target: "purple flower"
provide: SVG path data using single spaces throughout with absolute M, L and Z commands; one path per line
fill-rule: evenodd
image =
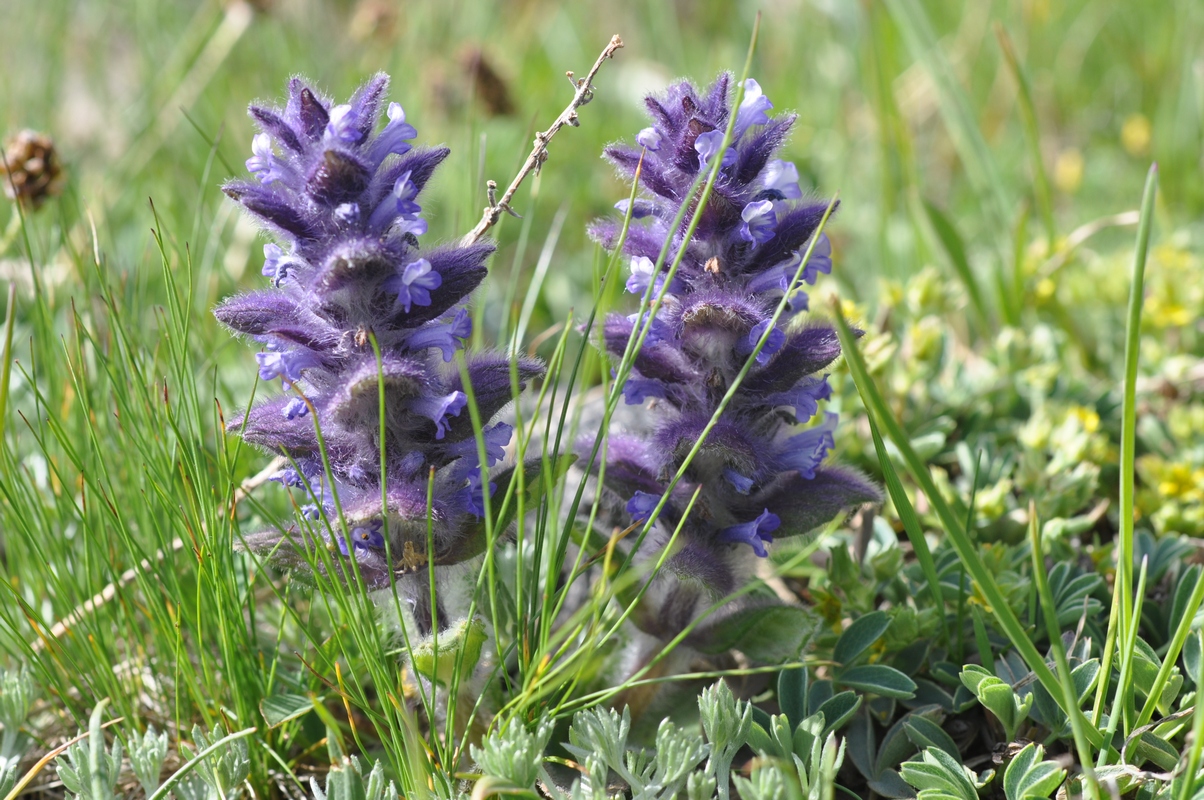
M 483 437 L 486 447 L 487 466 L 491 467 L 503 460 L 505 456 L 505 449 L 513 435 L 513 426 L 506 423 L 498 423 L 490 428 L 483 430 Z
M 656 264 L 650 259 L 643 256 L 632 258 L 630 265 L 631 274 L 626 283 L 626 288 L 629 293 L 643 296 L 653 279 Z M 664 286 L 666 276 L 663 272 L 656 275 L 652 296 L 658 296 Z M 668 293 L 672 294 L 680 289 L 680 282 L 675 279 L 670 285 Z
M 345 104 L 334 107 L 329 113 L 329 121 L 326 128 L 325 135 L 329 141 L 347 145 L 358 145 L 363 139 L 365 134 L 358 128 L 360 121 L 352 104 Z
M 271 137 L 266 134 L 262 133 L 253 137 L 252 146 L 253 156 L 246 161 L 246 166 L 248 170 L 256 175 L 263 184 L 268 184 L 291 177 L 290 166 L 276 158 L 272 148 Z
M 819 402 L 831 398 L 831 388 L 827 381 L 828 376 L 824 374 L 822 378 L 806 378 L 789 390 L 771 395 L 767 399 L 773 405 L 794 407 L 796 419 L 803 421 L 811 418 L 818 412 Z
M 370 151 L 370 157 L 374 163 L 379 164 L 389 155 L 403 155 L 413 148 L 407 141 L 417 136 L 417 131 L 413 126 L 407 123 L 405 113 L 400 104 L 394 102 L 389 104 L 387 115 L 389 121 L 383 131 L 379 134 Z
M 447 432 L 449 424 L 447 420 L 447 416 L 458 416 L 468 401 L 465 392 L 455 391 L 444 396 L 426 397 L 418 397 L 409 401 L 409 407 L 413 412 L 431 419 L 436 425 L 435 439 L 443 439 Z
M 442 351 L 444 362 L 452 362 L 456 351 L 463 345 L 463 341 L 471 335 L 472 329 L 471 317 L 465 309 L 459 309 L 451 322 L 420 328 L 411 336 L 408 342 L 410 349 L 417 351 L 436 348 Z
M 418 187 L 410 180 L 412 172 L 406 172 L 395 181 L 392 191 L 383 199 L 373 212 L 369 224 L 372 229 L 386 231 L 394 221 L 409 223 L 405 230 L 419 235 L 426 232 L 426 223 L 417 216 L 421 211 L 421 207 L 414 201 L 418 193 Z
M 646 522 L 651 516 L 661 501 L 661 496 L 651 494 L 641 491 L 636 491 L 626 505 L 626 510 L 635 522 Z
M 632 211 L 632 219 L 639 219 L 646 218 L 654 213 L 654 208 L 650 202 L 637 200 Z M 630 202 L 627 198 L 614 203 L 614 208 L 622 215 L 626 215 Z
M 279 287 L 292 271 L 299 269 L 305 269 L 308 265 L 303 261 L 295 256 L 284 254 L 280 247 L 274 244 L 267 244 L 264 248 L 265 262 L 261 272 L 265 277 L 269 277 L 275 286 Z
M 366 524 L 357 526 L 351 529 L 349 538 L 354 549 L 383 549 L 385 545 L 382 529 L 383 525 L 380 520 L 372 520 Z M 339 548 L 344 556 L 349 555 L 346 542 L 341 535 L 336 535 Z
M 837 414 L 829 412 L 825 416 L 824 422 L 799 434 L 786 438 L 779 450 L 778 461 L 783 468 L 796 471 L 805 478 L 813 479 L 817 468 L 826 456 L 829 450 L 834 447 L 834 438 L 833 434 L 838 418 Z
M 665 388 L 658 380 L 629 377 L 622 390 L 626 404 L 642 404 L 650 397 L 665 398 Z
M 724 131 L 716 130 L 701 134 L 696 138 L 694 147 L 700 159 L 701 165 L 705 168 L 711 159 L 715 156 L 722 144 L 724 136 Z M 730 146 L 724 153 L 721 164 L 721 169 L 728 169 L 736 161 L 736 150 Z
M 773 159 L 768 162 L 762 174 L 762 182 L 765 192 L 771 192 L 778 200 L 799 199 L 803 198 L 799 183 L 799 176 L 796 166 L 791 162 L 778 159 Z
M 469 474 L 467 478 L 468 485 L 462 489 L 459 495 L 461 502 L 467 511 L 477 517 L 485 517 L 485 503 L 480 472 L 476 471 Z M 490 498 L 494 495 L 497 489 L 497 482 L 490 481 L 488 485 Z
M 283 414 L 286 419 L 291 421 L 307 414 L 309 409 L 303 399 L 299 398 L 293 398 L 288 403 L 283 410 Z
M 772 532 L 780 527 L 781 522 L 778 516 L 765 509 L 761 515 L 752 521 L 725 528 L 719 535 L 720 541 L 743 543 L 748 544 L 758 557 L 764 558 L 769 555 L 765 545 L 773 542 Z
M 772 104 L 764 95 L 757 81 L 748 78 L 744 85 L 745 89 L 743 97 L 737 112 L 736 126 L 733 133 L 734 139 L 739 140 L 750 126 L 757 125 L 763 125 L 769 122 L 768 111 L 773 108 Z
M 457 563 L 480 553 L 481 468 L 476 442 L 463 410 L 468 400 L 459 371 L 446 368 L 473 330 L 465 302 L 485 275 L 492 244 L 421 246 L 416 237 L 427 232 L 419 197 L 448 150 L 411 147 L 417 133 L 398 103 L 386 103 L 387 78 L 378 74 L 345 103 L 336 105 L 300 80 L 290 81 L 287 101 L 281 108 L 252 107 L 251 114 L 259 128 L 247 166 L 252 179 L 229 182 L 224 189 L 273 236 L 264 249 L 266 288 L 229 298 L 214 313 L 231 330 L 266 345 L 257 357 L 261 379 L 281 378 L 285 388 L 295 383 L 302 396 L 276 395 L 232 418 L 228 429 L 272 454 L 288 453 L 292 462 L 274 478 L 299 495 L 297 504 L 305 520 L 326 519 L 330 527 L 302 524 L 302 534 L 350 554 L 369 588 L 384 588 L 401 565 L 387 563 L 386 551 L 400 558 L 413 535 L 425 536 L 429 518 L 441 563 Z M 501 473 L 512 428 L 494 419 L 512 398 L 509 360 L 486 353 L 465 356 L 484 428 L 485 471 Z M 293 569 L 309 568 L 306 560 L 276 531 L 246 536 L 248 548 Z M 519 360 L 520 383 L 542 374 L 542 364 L 532 358 Z M 429 592 L 427 585 L 408 587 L 403 575 L 397 579 L 404 592 Z M 438 475 L 428 509 L 428 483 L 432 470 Z M 339 527 L 340 518 L 354 521 L 346 530 Z M 310 411 L 320 421 L 321 443 Z M 336 492 L 343 514 L 335 513 Z
M 432 265 L 427 259 L 421 258 L 406 265 L 401 273 L 386 279 L 382 284 L 382 290 L 396 294 L 394 308 L 402 307 L 409 314 L 412 305 L 429 306 L 431 302 L 430 292 L 440 287 L 443 282 L 440 274 L 432 271 Z
M 662 137 L 660 133 L 653 127 L 648 127 L 640 131 L 636 136 L 637 143 L 648 150 L 654 152 L 659 150 Z
M 761 245 L 774 237 L 777 222 L 772 201 L 763 200 L 750 203 L 744 207 L 741 216 L 743 223 L 738 231 L 741 239 Z
M 786 339 L 785 333 L 775 327 L 771 331 L 763 346 L 756 356 L 756 363 L 765 364 L 775 352 L 779 351 Z M 736 352 L 742 355 L 746 355 L 753 352 L 762 337 L 770 327 L 772 320 L 767 319 L 754 326 L 747 336 L 737 348 Z
M 282 376 L 282 385 L 287 389 L 295 382 L 301 379 L 303 370 L 320 365 L 320 360 L 310 351 L 303 348 L 297 348 L 290 350 L 281 350 L 279 345 L 270 342 L 266 347 L 266 351 L 255 355 L 259 365 L 259 375 L 262 380 L 269 381 Z
M 831 252 L 831 243 L 826 235 L 821 234 L 814 247 L 805 267 L 802 277 L 806 283 L 814 285 L 819 273 L 830 274 L 832 269 Z
M 755 482 L 750 478 L 743 475 L 728 467 L 723 468 L 723 476 L 735 489 L 738 493 L 746 495 L 750 492 Z

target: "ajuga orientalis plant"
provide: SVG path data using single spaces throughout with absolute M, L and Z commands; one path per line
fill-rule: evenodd
M 857 471 L 823 463 L 833 445 L 834 413 L 805 428 L 831 391 L 823 370 L 841 354 L 832 325 L 807 318 L 808 298 L 802 286 L 831 271 L 830 245 L 819 229 L 829 205 L 804 199 L 794 164 L 775 158 L 796 117 L 769 117 L 772 106 L 754 79 L 746 81 L 728 147 L 721 153 L 732 105 L 733 83 L 726 73 L 704 91 L 684 81 L 645 101 L 653 124 L 636 135 L 636 146 L 612 145 L 605 153 L 626 179 L 639 178 L 641 191 L 630 210 L 624 200 L 616 208 L 635 219 L 622 239 L 622 220 L 596 221 L 590 232 L 609 251 L 621 244 L 631 263 L 626 289 L 637 296 L 664 299 L 646 317 L 610 315 L 603 330 L 604 347 L 619 357 L 642 326 L 648 330 L 622 391 L 628 404 L 645 404 L 638 423 L 610 437 L 605 476 L 607 489 L 635 523 L 649 519 L 664 497 L 664 505 L 646 540 L 660 550 L 680 526 L 666 569 L 681 578 L 663 597 L 659 612 L 638 617 L 652 633 L 675 636 L 706 606 L 740 588 L 756 557 L 766 557 L 773 539 L 811 532 L 849 506 L 879 499 L 878 489 Z M 712 192 L 688 241 L 688 225 L 700 200 L 702 177 L 717 158 L 722 159 Z M 669 487 L 750 359 L 747 371 L 676 486 Z M 775 324 L 773 316 L 785 296 L 784 310 Z M 683 514 L 697 491 L 692 514 Z M 669 272 L 682 247 L 680 265 Z
M 291 80 L 284 108 L 250 107 L 259 129 L 247 167 L 256 180 L 230 182 L 224 187 L 276 240 L 264 248 L 266 288 L 228 299 L 214 310 L 219 321 L 258 344 L 259 377 L 268 382 L 279 377 L 284 390 L 238 415 L 229 426 L 247 441 L 289 459 L 275 479 L 300 492 L 299 527 L 286 532 L 268 531 L 247 536 L 247 547 L 294 569 L 346 570 L 351 556 L 367 589 L 386 588 L 392 578 L 426 563 L 429 519 L 437 564 L 455 564 L 480 553 L 485 544 L 478 518 L 483 514 L 483 486 L 497 488 L 486 476 L 504 457 L 512 426 L 491 420 L 512 398 L 510 357 L 484 351 L 465 355 L 463 373 L 454 363 L 472 329 L 465 298 L 484 279 L 493 244 L 425 246 L 419 242 L 428 229 L 417 200 L 435 169 L 448 154 L 447 148 L 411 148 L 417 134 L 397 102 L 381 109 L 389 80 L 381 73 L 366 83 L 347 104 L 335 105 L 298 79 Z M 461 374 L 467 376 L 483 423 L 485 463 L 480 461 Z M 539 361 L 523 358 L 516 365 L 521 382 L 543 373 Z M 376 130 L 382 109 L 386 124 Z

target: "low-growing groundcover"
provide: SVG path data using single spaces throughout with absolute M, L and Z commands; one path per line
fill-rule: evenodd
M 1033 155 L 1029 211 L 996 186 L 977 183 L 975 198 L 1005 225 L 982 247 L 963 235 L 967 221 L 916 195 L 907 212 L 934 265 L 853 293 L 843 291 L 862 266 L 841 256 L 850 208 L 804 189 L 805 178 L 784 151 L 797 120 L 745 70 L 703 83 L 665 82 L 644 101 L 648 127 L 602 133 L 619 178 L 610 216 L 558 215 L 598 241 L 588 294 L 553 327 L 537 332 L 554 235 L 525 297 L 495 274 L 490 236 L 522 195 L 490 191 L 483 225 L 433 237 L 428 191 L 460 154 L 424 144 L 422 118 L 404 110 L 406 83 L 372 77 L 345 103 L 294 77 L 281 101 L 256 102 L 246 171 L 229 166 L 216 139 L 209 159 L 227 194 L 264 228 L 260 281 L 214 282 L 220 247 L 192 248 L 202 223 L 152 215 L 158 276 L 116 281 L 94 228 L 65 212 L 62 164 L 45 135 L 22 134 L 4 158 L 14 204 L 3 246 L 29 273 L 8 302 L 0 401 L 4 443 L 0 503 L 7 599 L 0 607 L 1 792 L 86 797 L 836 797 L 1196 797 L 1204 723 L 1194 704 L 1204 662 L 1196 618 L 1204 595 L 1194 538 L 1202 526 L 1201 271 L 1191 232 L 1154 232 L 1158 172 L 1111 217 L 1058 234 L 1029 77 L 1003 27 L 996 33 Z M 888 2 L 891 23 L 931 81 L 961 159 L 976 176 L 999 172 L 919 3 Z M 608 123 L 591 102 L 608 91 L 616 38 L 589 72 L 576 75 L 555 143 L 539 133 L 528 167 L 554 175 L 560 142 Z M 259 351 L 225 347 L 210 313 Z M 54 270 L 68 268 L 78 285 L 66 293 Z M 237 3 L 225 23 L 246 26 Z

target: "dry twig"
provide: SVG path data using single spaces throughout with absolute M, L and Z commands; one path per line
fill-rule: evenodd
M 576 91 L 571 102 L 547 130 L 536 134 L 533 149 L 523 165 L 500 199 L 496 198 L 497 184 L 492 181 L 488 181 L 489 205 L 484 209 L 481 221 L 461 240 L 461 246 L 469 246 L 479 240 L 484 233 L 497 223 L 503 212 L 518 216 L 510 206 L 510 202 L 525 179 L 533 170 L 537 173 L 548 157 L 547 146 L 554 135 L 567 124 L 576 128 L 579 124 L 577 109 L 589 102 L 593 97 L 594 90 L 592 81 L 605 61 L 613 56 L 618 49 L 625 45 L 619 35 L 614 35 L 585 77 L 576 80 L 570 70 L 566 74 Z

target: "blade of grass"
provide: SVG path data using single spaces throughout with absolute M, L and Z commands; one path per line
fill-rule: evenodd
M 1035 503 L 1030 501 L 1029 512 L 1029 536 L 1034 581 L 1040 601 L 1053 654 L 1060 686 L 1061 697 L 1065 708 L 1078 710 L 1079 706 L 1079 695 L 1076 689 L 1062 638 L 1057 612 L 1046 572 Z M 1075 747 L 1091 799 L 1100 800 L 1100 789 L 1092 767 L 1091 750 L 1086 738 L 1085 727 L 1090 724 L 1081 713 L 1069 715 Z
M 1051 189 L 1041 152 L 1040 132 L 1030 82 L 1012 41 L 1002 23 L 995 21 L 993 28 L 1008 67 L 1017 85 L 1019 106 L 1026 141 L 1032 166 L 1036 201 L 1045 228 L 1049 251 L 1053 252 L 1056 236 Z
M 935 604 L 940 611 L 945 633 L 947 646 L 952 646 L 953 643 L 948 621 L 944 612 L 944 600 L 937 570 L 918 518 L 894 467 L 890 460 L 877 426 L 871 418 L 869 423 L 879 464 L 882 470 L 887 490 L 919 562 Z
M 902 455 L 910 473 L 917 482 L 940 519 L 951 544 L 990 606 L 990 610 L 1024 661 L 1059 704 L 1063 703 L 1059 682 L 1031 640 L 1027 631 L 1017 618 L 957 516 L 938 490 L 925 464 L 912 447 L 906 433 L 892 415 L 870 377 L 862 356 L 838 302 L 834 301 L 832 306 L 845 359 L 867 411 L 883 428 Z M 1089 724 L 1085 724 L 1086 735 L 1092 745 L 1100 746 L 1104 743 L 1101 734 Z M 1068 715 L 1083 714 L 1077 707 L 1062 708 Z
M 8 288 L 3 340 L 3 347 L 0 351 L 0 442 L 4 441 L 7 416 L 7 409 L 13 357 L 12 346 L 16 307 L 15 301 L 16 285 L 11 283 Z
M 1121 527 L 1114 601 L 1119 597 L 1121 604 L 1120 627 L 1127 630 L 1133 619 L 1132 576 L 1134 552 L 1134 496 L 1136 405 L 1136 386 L 1140 345 L 1141 312 L 1144 300 L 1144 275 L 1152 226 L 1158 179 L 1157 164 L 1152 164 L 1149 170 L 1144 190 L 1133 260 L 1126 329 L 1122 421 L 1120 452 L 1119 518 Z

